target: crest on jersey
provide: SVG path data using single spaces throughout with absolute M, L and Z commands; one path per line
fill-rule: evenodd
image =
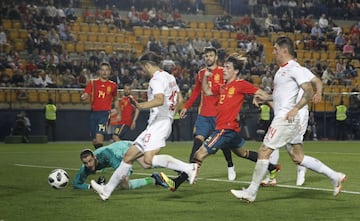
M 230 87 L 232 88 L 229 88 L 228 93 L 228 97 L 232 97 L 233 96 L 235 92 L 235 88 L 234 87 Z
M 215 74 L 214 76 L 214 80 L 215 82 L 219 82 L 220 80 L 220 75 L 219 74 Z
M 111 88 L 110 86 L 107 86 L 106 92 L 108 93 L 106 94 L 110 94 L 112 89 Z

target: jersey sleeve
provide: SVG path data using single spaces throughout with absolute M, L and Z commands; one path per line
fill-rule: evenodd
M 73 188 L 76 189 L 90 189 L 90 184 L 86 183 L 85 184 L 86 179 L 90 174 L 85 170 L 85 166 L 83 164 L 82 166 L 74 178 L 73 183 Z
M 200 79 L 200 72 L 199 72 L 196 77 L 195 79 L 196 79 L 195 81 L 195 85 L 190 96 L 189 100 L 186 102 L 185 107 L 187 109 L 188 109 L 192 106 L 199 96 L 201 92 L 202 88 L 201 82 Z
M 84 93 L 86 93 L 90 95 L 92 94 L 92 90 L 93 86 L 91 86 L 95 83 L 94 82 L 93 80 L 90 80 L 88 84 L 86 86 L 84 90 Z
M 245 94 L 249 94 L 251 95 L 256 93 L 256 90 L 257 92 L 259 88 L 255 86 L 249 82 L 244 80 L 240 80 L 241 84 L 241 85 L 240 89 L 241 93 Z

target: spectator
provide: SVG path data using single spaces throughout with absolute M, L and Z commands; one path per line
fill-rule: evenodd
M 232 16 L 227 13 L 227 11 L 225 11 L 224 10 L 223 15 L 220 15 L 215 18 L 215 28 L 217 28 L 219 30 L 235 31 L 235 27 L 232 24 Z
M 322 74 L 321 78 L 324 85 L 332 85 L 336 83 L 335 78 L 335 76 L 333 72 L 330 67 L 327 67 L 325 71 Z
M 136 6 L 131 6 L 130 11 L 128 13 L 128 18 L 130 22 L 130 25 L 133 26 L 139 26 L 140 24 L 140 20 L 139 16 L 140 16 L 138 12 L 135 7 Z
M 16 69 L 13 75 L 12 74 L 12 78 L 11 82 L 13 86 L 18 87 L 24 87 L 24 82 L 25 82 L 24 78 L 24 74 L 22 69 Z
M 322 32 L 323 33 L 327 33 L 329 30 L 329 23 L 327 18 L 325 14 L 322 14 L 319 19 L 318 23 L 320 28 Z
M 343 50 L 344 44 L 345 46 L 346 41 L 344 37 L 344 34 L 341 32 L 339 32 L 335 38 L 335 43 L 334 41 L 336 48 L 336 49 L 341 50 Z
M 280 26 L 274 23 L 273 22 L 273 18 L 272 14 L 268 14 L 267 18 L 265 20 L 265 28 L 268 34 L 268 32 L 278 32 L 280 30 Z
M 320 27 L 318 23 L 316 21 L 315 26 L 312 27 L 311 32 L 311 40 L 315 41 L 316 43 L 315 45 L 317 49 L 323 48 L 322 43 L 325 39 L 323 36 L 323 32 L 322 32 Z
M 348 58 L 351 58 L 355 57 L 355 52 L 353 44 L 352 46 L 352 41 L 350 40 L 349 39 L 343 47 L 342 50 L 342 55 Z
M 0 81 L 0 86 L 3 87 L 7 87 L 11 86 L 11 77 L 6 71 L 4 67 L 2 70 L 1 68 Z
M 29 119 L 24 111 L 21 111 L 18 115 L 17 113 L 16 119 L 14 125 L 11 129 L 11 135 L 18 135 L 22 137 L 22 142 L 25 143 L 29 143 L 29 135 L 31 131 L 31 123 Z

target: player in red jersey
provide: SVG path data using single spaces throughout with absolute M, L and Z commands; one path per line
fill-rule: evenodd
M 117 97 L 117 84 L 109 80 L 109 77 L 111 72 L 111 68 L 109 63 L 104 62 L 100 64 L 99 74 L 99 78 L 90 81 L 85 88 L 84 92 L 81 96 L 81 99 L 84 100 L 90 99 L 91 106 L 90 123 L 90 134 L 93 138 L 93 144 L 96 149 L 103 146 L 104 137 L 106 133 L 106 125 L 110 111 L 111 112 L 113 101 L 117 110 L 118 109 L 118 105 L 116 101 Z M 118 115 L 119 119 L 122 117 Z
M 132 105 L 131 104 L 130 98 L 135 99 L 131 94 L 131 88 L 130 84 L 125 84 L 124 87 L 123 92 L 124 90 L 124 96 L 118 100 L 118 104 L 121 112 L 120 114 L 121 118 L 120 120 L 118 117 L 119 116 L 114 108 L 112 111 L 111 117 L 110 119 L 110 123 L 109 134 L 112 134 L 112 139 L 115 141 L 119 141 L 124 138 L 125 135 L 129 129 L 133 130 L 136 126 L 136 122 L 140 111 Z
M 194 154 L 204 142 L 205 138 L 207 138 L 215 128 L 216 114 L 216 107 L 220 96 L 215 95 L 207 96 L 203 94 L 202 87 L 202 82 L 204 75 L 206 71 L 211 70 L 212 75 L 208 79 L 211 85 L 219 84 L 223 82 L 223 68 L 217 65 L 218 56 L 217 51 L 214 47 L 206 47 L 204 50 L 204 57 L 207 67 L 200 70 L 197 75 L 195 79 L 195 85 L 189 99 L 180 113 L 180 118 L 185 118 L 188 109 L 194 104 L 196 100 L 200 97 L 200 102 L 198 110 L 198 115 L 195 123 L 193 132 L 194 138 L 192 150 L 190 156 L 190 163 L 193 158 Z M 228 180 L 235 180 L 236 176 L 233 163 L 230 149 L 229 148 L 222 149 L 228 168 Z M 183 173 L 173 180 L 177 183 L 178 188 L 183 182 L 187 180 L 187 173 Z
M 256 162 L 258 156 L 257 152 L 248 150 L 242 147 L 246 141 L 240 136 L 240 128 L 238 120 L 238 114 L 240 112 L 245 95 L 264 95 L 267 93 L 246 81 L 237 79 L 239 73 L 243 66 L 243 61 L 239 60 L 238 55 L 232 55 L 227 58 L 224 64 L 224 83 L 210 85 L 208 79 L 213 73 L 209 71 L 205 72 L 202 84 L 203 93 L 208 96 L 217 95 L 218 99 L 216 118 L 216 126 L 212 133 L 195 153 L 192 162 L 196 162 L 200 165 L 207 156 L 211 154 L 215 154 L 219 149 L 228 148 L 238 156 Z M 170 190 L 174 191 L 178 188 L 178 184 L 177 180 L 169 179 L 164 173 L 160 173 L 162 180 L 168 185 Z M 280 170 L 278 166 L 269 163 L 268 171 L 275 171 Z

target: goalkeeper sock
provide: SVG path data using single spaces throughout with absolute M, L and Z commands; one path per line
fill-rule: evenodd
M 147 178 L 137 179 L 133 179 L 129 180 L 129 189 L 135 189 L 140 188 L 144 186 L 151 185 L 149 184 L 154 184 L 154 182 L 152 178 L 148 177 Z

